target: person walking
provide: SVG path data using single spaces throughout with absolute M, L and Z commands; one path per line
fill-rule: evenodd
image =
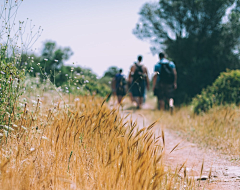
M 112 80 L 112 88 L 114 93 L 117 97 L 119 105 L 121 103 L 122 99 L 126 94 L 126 80 L 124 75 L 122 74 L 123 70 L 121 68 L 119 71 Z
M 165 56 L 163 52 L 159 53 L 159 57 L 160 61 L 155 65 L 154 70 L 155 73 L 153 79 L 153 87 L 154 95 L 157 96 L 158 100 L 158 109 L 163 110 L 164 110 L 165 106 L 165 102 L 166 100 L 169 104 L 169 108 L 170 106 L 171 113 L 173 113 L 174 103 L 174 99 L 173 101 L 174 96 L 174 92 L 177 88 L 177 73 L 175 64 L 167 59 L 166 60 Z
M 137 104 L 137 109 L 141 109 L 141 107 L 142 105 L 146 87 L 149 91 L 149 80 L 147 68 L 142 64 L 142 57 L 140 54 L 137 59 L 138 59 L 138 62 L 134 63 L 131 67 L 129 75 L 129 79 L 131 86 L 131 92 L 133 97 Z

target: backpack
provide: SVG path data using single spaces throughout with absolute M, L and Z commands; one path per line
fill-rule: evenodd
M 123 75 L 119 74 L 118 73 L 115 77 L 116 85 L 116 89 L 120 91 L 124 92 L 125 90 L 126 81 Z
M 136 68 L 133 75 L 133 82 L 137 81 L 138 82 L 139 82 L 145 79 L 145 76 L 143 72 L 142 65 L 139 65 L 135 63 L 136 67 Z
M 175 76 L 173 70 L 173 68 L 171 68 L 169 63 L 160 63 L 161 65 L 160 80 L 161 83 L 169 84 L 173 84 L 174 82 Z

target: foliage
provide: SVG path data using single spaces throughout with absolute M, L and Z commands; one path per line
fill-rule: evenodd
M 110 93 L 110 88 L 109 84 L 103 83 L 99 80 L 95 74 L 89 69 L 84 69 L 79 66 L 74 66 L 64 65 L 64 62 L 69 59 L 72 54 L 71 48 L 67 47 L 62 48 L 57 46 L 56 42 L 48 41 L 44 43 L 44 47 L 40 56 L 33 54 L 30 55 L 26 54 L 21 54 L 21 61 L 20 65 L 25 66 L 27 73 L 30 77 L 39 77 L 41 82 L 49 79 L 52 84 L 52 86 L 56 86 L 58 88 L 63 92 L 67 93 L 71 93 L 83 95 L 95 94 L 99 96 L 105 96 Z
M 110 87 L 111 87 L 111 83 L 113 78 L 111 77 L 103 77 L 99 79 L 99 82 L 102 84 L 104 84 Z
M 46 41 L 43 48 L 42 52 L 40 56 L 37 56 L 33 54 L 29 55 L 26 53 L 27 54 L 22 54 L 21 59 L 21 65 L 26 65 L 26 67 L 29 72 L 30 76 L 36 76 L 37 73 L 42 75 L 40 75 L 42 79 L 48 77 L 54 84 L 58 83 L 59 85 L 64 82 L 61 77 L 57 77 L 57 75 L 61 69 L 63 65 L 64 61 L 68 60 L 73 53 L 72 50 L 68 47 L 60 48 L 62 47 L 57 47 L 57 46 L 56 42 L 50 41 Z
M 119 68 L 115 66 L 111 66 L 111 68 L 110 66 L 106 72 L 105 70 L 104 76 L 101 78 L 99 80 L 100 83 L 105 85 L 106 86 L 110 89 L 111 87 L 112 80 L 116 75 L 119 71 L 120 70 Z
M 236 104 L 240 104 L 240 70 L 229 70 L 226 72 L 222 72 L 218 78 L 216 79 L 212 85 L 207 87 L 207 88 L 202 90 L 201 94 L 196 96 L 197 97 L 193 98 L 192 104 L 193 106 L 194 112 L 198 114 L 202 112 L 206 112 L 207 111 L 215 105 Z
M 200 93 L 202 89 L 212 84 L 219 74 L 227 69 L 236 69 L 240 67 L 239 54 L 240 30 L 240 5 L 239 1 L 233 0 L 200 0 L 196 1 L 182 0 L 162 0 L 156 3 L 146 3 L 140 11 L 140 19 L 133 32 L 139 38 L 143 40 L 148 39 L 152 45 L 151 49 L 154 54 L 163 49 L 169 57 L 175 62 L 178 74 L 178 87 L 175 98 L 177 104 L 184 103 L 188 103 L 196 94 Z M 229 14 L 226 14 L 227 9 Z
M 111 66 L 113 67 L 109 67 L 107 71 L 104 73 L 104 77 L 108 77 L 112 78 L 119 72 L 119 68 L 115 66 Z
M 16 22 L 15 18 L 22 1 L 11 1 L 5 0 L 1 3 L 0 16 L 0 23 L 1 27 L 0 36 L 0 72 L 1 70 L 0 77 L 0 122 L 1 128 L 5 126 L 10 124 L 18 115 L 17 111 L 19 108 L 17 105 L 17 101 L 19 97 L 23 91 L 22 87 L 25 73 L 25 70 L 20 63 L 21 61 L 21 53 L 30 49 L 36 40 L 40 37 L 42 31 L 40 26 L 35 33 L 34 28 L 35 27 L 31 27 L 31 20 L 27 19 L 27 22 L 22 21 Z M 28 33 L 28 29 L 31 31 Z M 30 24 L 30 27 L 27 25 Z
M 11 123 L 10 122 L 14 115 L 15 117 L 15 112 L 17 111 L 17 107 L 16 102 L 19 97 L 22 93 L 21 89 L 22 85 L 21 86 L 25 74 L 23 70 L 19 70 L 16 66 L 19 58 L 14 59 L 10 58 L 4 57 L 6 50 L 6 46 L 1 46 L 0 71 L 1 71 L 0 76 L 0 124 L 2 125 Z
M 110 88 L 105 84 L 100 82 L 96 75 L 89 69 L 84 69 L 80 67 L 61 66 L 61 72 L 59 76 L 59 77 L 64 78 L 65 78 L 65 80 L 61 85 L 66 92 L 83 95 L 97 95 L 103 97 L 110 93 Z
M 72 50 L 68 47 L 63 48 L 57 47 L 56 43 L 51 41 L 46 41 L 48 42 L 44 43 L 44 47 L 42 51 L 41 58 L 41 63 L 44 70 L 48 75 L 51 74 L 54 76 L 54 71 L 58 71 L 65 61 L 69 59 L 73 54 Z

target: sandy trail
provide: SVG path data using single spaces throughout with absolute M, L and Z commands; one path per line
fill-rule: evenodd
M 232 190 L 240 189 L 240 167 L 235 164 L 235 165 L 218 153 L 208 149 L 203 149 L 194 144 L 183 139 L 178 136 L 175 131 L 170 131 L 166 126 L 162 126 L 159 122 L 153 129 L 155 132 L 156 136 L 160 136 L 163 129 L 164 130 L 165 142 L 165 163 L 167 167 L 170 167 L 174 170 L 177 166 L 179 167 L 186 161 L 185 165 L 187 170 L 188 175 L 197 179 L 200 175 L 201 168 L 204 160 L 204 165 L 203 176 L 208 176 L 211 169 L 211 175 L 210 184 L 202 182 L 201 185 L 205 189 L 213 189 L 219 190 L 223 189 Z M 130 111 L 128 110 L 123 110 L 124 115 L 132 111 L 132 119 L 137 121 L 139 128 L 145 127 L 149 125 L 154 122 L 147 119 L 147 115 L 142 116 L 141 110 Z M 153 110 L 150 105 L 144 105 L 143 109 Z M 179 143 L 180 143 L 178 147 L 170 154 L 171 150 Z M 179 174 L 183 176 L 182 172 Z

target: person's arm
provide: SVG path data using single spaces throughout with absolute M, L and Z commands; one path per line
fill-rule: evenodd
M 131 85 L 132 83 L 132 78 L 133 66 L 131 66 L 130 71 L 128 76 L 128 80 Z
M 116 94 L 116 81 L 114 76 L 111 83 L 111 85 L 112 91 L 115 96 Z
M 147 90 L 151 89 L 150 88 L 150 82 L 147 69 L 148 68 L 144 67 L 146 76 Z
M 157 73 L 155 71 L 153 78 L 153 92 L 154 90 L 156 85 L 157 77 Z
M 143 74 L 145 75 L 146 79 L 147 90 L 149 90 L 150 83 L 149 80 L 147 68 L 144 66 L 142 66 Z
M 174 75 L 174 89 L 177 89 L 177 73 L 176 68 L 173 69 Z
M 158 72 L 157 69 L 156 65 L 154 68 L 154 75 L 152 81 L 153 79 L 153 92 L 154 90 L 156 85 Z

